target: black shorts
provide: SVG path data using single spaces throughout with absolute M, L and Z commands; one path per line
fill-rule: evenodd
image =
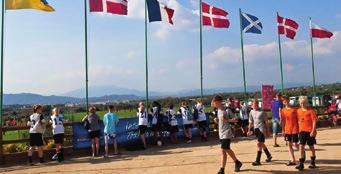
M 257 138 L 258 142 L 264 143 L 265 141 L 265 135 L 259 130 L 261 129 L 256 128 L 255 130 L 255 134 Z
M 143 125 L 139 125 L 139 131 L 140 135 L 145 134 L 147 130 L 147 126 Z
M 316 139 L 315 137 L 311 137 L 310 134 L 310 132 L 300 132 L 299 135 L 299 141 L 301 145 L 305 145 L 307 144 L 309 146 L 314 146 L 312 145 L 316 144 Z
M 298 138 L 298 134 L 285 134 L 285 141 L 294 142 L 292 143 L 297 143 L 299 141 Z
M 170 126 L 170 133 L 175 133 L 179 132 L 178 126 Z
M 155 132 L 161 131 L 161 125 L 159 124 L 155 125 L 152 125 L 151 129 L 154 133 Z
M 231 139 L 220 139 L 221 145 L 221 149 L 228 150 L 230 150 Z
M 53 134 L 54 143 L 57 144 L 63 144 L 64 142 L 64 134 L 55 134 L 54 136 Z
M 206 132 L 207 130 L 208 125 L 206 120 L 204 121 L 202 121 L 198 122 L 198 126 L 200 130 Z
M 98 131 L 90 131 L 88 134 L 90 139 L 100 138 L 100 130 L 96 130 Z
M 35 147 L 35 146 L 39 147 L 43 146 L 44 142 L 43 144 L 43 138 L 41 133 L 30 133 L 29 136 L 30 141 L 30 145 L 31 147 Z
M 192 129 L 193 128 L 193 124 L 185 124 L 184 127 L 185 130 Z
M 245 127 L 249 125 L 249 120 L 241 120 L 240 122 L 241 124 L 240 125 L 241 127 Z

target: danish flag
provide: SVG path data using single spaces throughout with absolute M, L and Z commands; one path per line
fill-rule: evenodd
M 115 14 L 122 15 L 127 15 L 128 9 L 127 11 L 127 7 L 128 3 L 127 0 L 89 0 L 90 8 L 90 12 L 99 12 Z
M 278 29 L 278 33 L 284 35 L 289 38 L 292 39 L 294 39 L 296 35 L 296 33 L 299 27 L 298 23 L 291 19 L 280 17 L 282 16 L 277 15 Z
M 210 6 L 209 4 L 202 2 L 202 10 L 203 18 L 202 18 L 204 27 L 205 26 L 211 26 L 217 28 L 228 28 L 230 24 L 230 23 L 227 17 L 229 13 L 224 10 L 213 6 Z

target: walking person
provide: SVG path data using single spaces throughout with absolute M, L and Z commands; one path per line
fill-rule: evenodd
M 306 145 L 308 145 L 311 152 L 311 162 L 309 166 L 310 170 L 316 168 L 316 151 L 314 146 L 316 143 L 316 138 L 317 132 L 316 128 L 317 122 L 317 117 L 315 111 L 311 108 L 309 106 L 308 100 L 307 96 L 300 96 L 299 99 L 300 108 L 297 110 L 299 129 L 300 154 L 299 165 L 295 168 L 299 170 L 304 170 L 304 163 L 306 159 L 305 146 Z
M 296 160 L 295 158 L 293 146 L 295 146 L 298 150 L 298 134 L 299 128 L 298 123 L 297 110 L 291 107 L 289 103 L 289 98 L 285 96 L 282 97 L 284 107 L 281 111 L 282 127 L 283 128 L 282 130 L 285 137 L 285 141 L 289 142 L 288 143 L 288 147 L 291 158 L 291 162 L 290 160 L 287 164 L 287 166 L 291 166 L 296 165 Z
M 274 100 L 272 101 L 271 106 L 272 116 L 272 120 L 273 142 L 273 146 L 276 147 L 280 147 L 277 142 L 277 138 L 279 132 L 280 134 L 280 124 L 281 120 L 280 115 L 280 111 L 283 107 L 283 104 L 281 98 L 282 97 L 280 93 L 277 93 Z
M 64 115 L 60 114 L 60 109 L 56 107 L 52 110 L 52 113 L 50 122 L 52 125 L 52 129 L 53 137 L 56 148 L 56 154 L 55 154 L 53 159 L 57 159 L 59 161 L 57 162 L 62 162 L 64 159 L 64 151 L 63 147 L 64 141 L 64 131 L 63 120 L 63 116 Z
M 40 105 L 37 105 L 33 106 L 33 113 L 29 118 L 29 122 L 28 120 L 27 126 L 30 126 L 29 133 L 29 144 L 30 144 L 28 152 L 28 161 L 29 165 L 33 165 L 32 154 L 33 156 L 34 149 L 37 149 L 38 151 L 39 161 L 40 163 L 44 163 L 43 154 L 43 149 L 42 147 L 44 143 L 43 140 L 43 134 L 45 130 L 46 122 L 42 114 L 42 106 Z
M 230 123 L 236 123 L 238 120 L 235 118 L 231 118 L 229 114 L 224 110 L 223 99 L 222 97 L 218 95 L 213 98 L 212 103 L 213 108 L 217 108 L 218 109 L 217 114 L 218 117 L 214 119 L 215 121 L 218 125 L 219 133 L 219 137 L 221 144 L 221 167 L 218 173 L 219 174 L 225 174 L 225 169 L 227 161 L 227 154 L 231 157 L 235 164 L 235 172 L 239 172 L 243 164 L 238 160 L 234 152 L 231 148 L 230 146 L 233 135 L 232 129 Z
M 270 133 L 268 125 L 268 121 L 267 116 L 263 111 L 259 110 L 259 104 L 258 100 L 254 99 L 252 103 L 252 108 L 254 108 L 250 111 L 249 120 L 249 127 L 248 136 L 252 135 L 252 128 L 254 128 L 254 134 L 256 135 L 258 143 L 257 144 L 258 151 L 257 152 L 257 156 L 255 162 L 252 163 L 253 166 L 257 166 L 261 165 L 261 161 L 262 151 L 264 151 L 267 157 L 266 162 L 271 162 L 272 158 L 272 156 L 269 151 L 266 145 L 265 144 L 265 137 L 270 135 Z
M 92 107 L 89 108 L 89 115 L 85 116 L 82 121 L 85 122 L 87 122 L 89 126 L 88 127 L 88 134 L 89 138 L 91 141 L 92 153 L 92 157 L 96 157 L 99 156 L 99 152 L 100 146 L 99 142 L 100 134 L 100 127 L 99 125 L 100 121 L 100 117 L 96 114 L 97 108 L 92 106 Z

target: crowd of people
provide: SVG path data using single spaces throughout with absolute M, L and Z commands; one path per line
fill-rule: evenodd
M 255 135 L 257 139 L 256 148 L 256 158 L 252 165 L 257 166 L 261 165 L 262 153 L 264 152 L 266 156 L 265 162 L 271 162 L 273 158 L 265 141 L 270 134 L 271 130 L 268 123 L 268 115 L 260 109 L 258 100 L 253 100 L 251 106 L 251 111 L 246 102 L 233 101 L 228 99 L 224 103 L 224 99 L 218 95 L 213 98 L 211 105 L 214 112 L 214 121 L 218 126 L 219 137 L 221 145 L 221 167 L 218 174 L 224 174 L 228 155 L 235 161 L 235 172 L 240 171 L 243 164 L 238 159 L 231 147 L 231 143 L 235 135 L 235 125 L 238 124 L 244 136 L 250 136 Z M 306 157 L 305 147 L 307 144 L 311 152 L 309 169 L 316 168 L 316 156 L 315 149 L 317 130 L 316 132 L 317 117 L 315 112 L 309 105 L 308 98 L 304 96 L 299 97 L 299 108 L 293 108 L 290 104 L 288 97 L 277 94 L 275 98 L 272 102 L 272 121 L 273 143 L 274 148 L 279 147 L 277 137 L 279 133 L 283 134 L 289 150 L 289 157 L 288 166 L 296 166 L 296 169 L 303 170 Z M 137 112 L 140 139 L 145 150 L 147 147 L 146 133 L 149 128 L 151 129 L 153 140 L 156 145 L 162 145 L 166 137 L 162 132 L 169 132 L 171 143 L 178 144 L 178 137 L 179 125 L 183 126 L 185 142 L 189 144 L 192 142 L 192 127 L 198 126 L 202 142 L 208 141 L 208 135 L 209 131 L 208 120 L 202 100 L 198 99 L 192 109 L 186 101 L 182 101 L 178 111 L 174 111 L 174 105 L 170 104 L 164 113 L 159 102 L 153 102 L 149 112 L 144 103 L 140 101 Z M 30 117 L 28 123 L 30 127 L 30 146 L 28 152 L 28 163 L 32 164 L 32 155 L 34 148 L 37 148 L 40 161 L 43 164 L 43 136 L 45 127 L 48 123 L 52 124 L 52 129 L 54 141 L 56 145 L 56 153 L 52 159 L 61 162 L 64 160 L 64 153 L 63 146 L 64 136 L 63 117 L 60 113 L 58 108 L 54 108 L 49 122 L 42 115 L 42 106 L 36 104 L 33 108 L 33 113 Z M 99 156 L 100 145 L 99 140 L 101 135 L 100 118 L 96 113 L 96 107 L 90 107 L 88 115 L 83 118 L 84 128 L 88 131 L 88 135 L 91 142 L 92 156 L 94 157 Z M 109 144 L 113 143 L 114 149 L 114 156 L 119 154 L 116 138 L 116 127 L 119 121 L 118 117 L 114 112 L 114 106 L 110 105 L 107 107 L 108 111 L 103 117 L 104 129 L 105 151 L 104 158 L 109 157 Z M 328 112 L 335 114 L 339 114 L 341 108 L 337 108 L 335 113 L 335 106 L 340 106 L 340 99 L 333 101 Z M 294 153 L 295 149 L 300 151 L 299 160 L 297 161 Z M 177 115 L 181 115 L 180 124 Z

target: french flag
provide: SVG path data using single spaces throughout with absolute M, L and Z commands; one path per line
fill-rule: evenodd
M 314 38 L 331 38 L 333 35 L 333 33 L 329 31 L 328 30 L 321 27 L 311 22 L 310 21 L 311 35 Z
M 174 10 L 167 7 L 166 5 L 162 4 L 157 0 L 147 0 L 148 15 L 149 21 L 150 22 L 161 21 L 165 21 L 171 24 L 173 24 L 173 22 Z

